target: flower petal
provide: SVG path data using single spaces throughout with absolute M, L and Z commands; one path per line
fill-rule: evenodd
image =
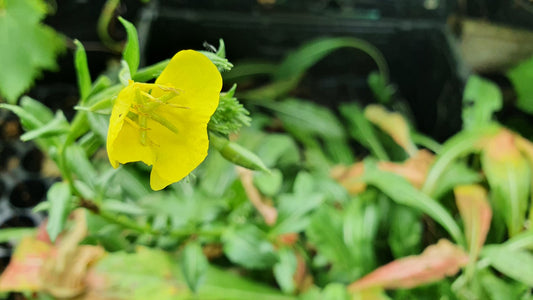
M 127 114 L 134 99 L 134 93 L 135 83 L 130 82 L 130 84 L 120 92 L 113 107 L 112 113 L 110 118 L 110 122 L 107 139 L 107 151 L 110 162 L 114 168 L 118 167 L 120 163 L 124 164 L 129 162 L 142 161 L 148 165 L 152 165 L 154 161 L 155 155 L 150 147 L 141 144 L 140 130 L 133 125 L 126 121 Z
M 207 125 L 211 116 L 217 108 L 222 82 L 220 73 L 211 61 L 201 53 L 190 50 L 184 50 L 176 54 L 157 80 L 156 84 L 173 87 L 178 90 L 179 94 L 168 102 L 155 109 L 154 113 L 166 120 L 170 121 L 179 133 L 173 132 L 161 124 L 153 120 L 149 120 L 148 126 L 151 130 L 148 134 L 152 140 L 161 142 L 159 146 L 153 147 L 156 154 L 151 177 L 151 186 L 153 190 L 158 190 L 185 177 L 201 163 L 207 155 L 208 146 Z M 154 95 L 157 96 L 158 92 L 154 90 Z

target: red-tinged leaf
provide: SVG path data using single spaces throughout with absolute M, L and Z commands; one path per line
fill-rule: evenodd
M 457 206 L 464 223 L 465 233 L 469 247 L 470 260 L 474 261 L 476 260 L 480 250 L 484 243 L 489 230 L 492 216 L 492 210 L 487 198 L 487 193 L 485 189 L 478 185 L 466 185 L 456 187 L 454 190 Z
M 369 105 L 364 109 L 364 114 L 367 119 L 388 134 L 400 146 L 411 156 L 416 155 L 417 149 L 411 138 L 409 126 L 406 120 L 400 113 L 387 111 L 383 106 L 377 105 Z
M 437 281 L 447 276 L 453 276 L 464 266 L 468 263 L 468 255 L 461 249 L 447 240 L 441 239 L 437 244 L 429 246 L 421 255 L 407 257 L 399 259 L 381 267 L 350 285 L 348 289 L 353 292 L 371 288 L 380 287 L 387 289 L 404 288 L 410 288 Z
M 528 203 L 528 196 L 530 191 L 531 177 L 531 172 L 526 159 L 520 152 L 517 143 L 516 136 L 508 130 L 502 129 L 499 133 L 488 140 L 483 148 L 482 159 L 482 166 L 490 186 L 493 195 L 491 199 L 494 206 L 494 213 L 498 215 L 504 219 L 510 236 L 514 236 L 523 230 Z
M 427 174 L 434 160 L 434 155 L 426 150 L 424 149 L 419 151 L 403 163 L 396 163 L 392 162 L 382 161 L 378 163 L 378 168 L 384 171 L 392 172 L 397 174 L 403 177 L 416 187 L 420 189 L 426 180 Z
M 361 193 L 366 190 L 366 185 L 361 179 L 364 172 L 364 162 L 358 162 L 348 167 L 342 166 L 337 166 L 332 169 L 330 174 L 332 178 L 338 182 L 344 187 L 345 187 L 349 194 L 354 195 Z
M 25 237 L 17 247 L 13 256 L 9 264 L 0 277 L 0 292 L 15 291 L 39 291 L 42 287 L 42 282 L 40 276 L 40 271 L 45 262 L 48 255 L 52 247 L 50 244 L 37 240 L 31 237 Z

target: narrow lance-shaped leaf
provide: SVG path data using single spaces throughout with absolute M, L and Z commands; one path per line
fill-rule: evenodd
M 417 151 L 417 149 L 410 136 L 410 130 L 407 122 L 401 114 L 394 112 L 388 112 L 383 106 L 377 105 L 370 105 L 365 108 L 364 114 L 366 118 L 384 131 L 400 146 L 412 157 Z
M 495 269 L 509 277 L 514 279 L 527 285 L 533 288 L 533 254 L 525 250 L 514 250 L 504 245 L 496 245 L 487 247 L 483 250 L 482 254 L 484 258 L 488 258 L 491 264 Z
M 351 291 L 363 290 L 378 287 L 382 287 L 387 289 L 406 288 L 410 288 L 437 281 L 449 276 L 453 276 L 458 272 L 460 268 L 467 264 L 468 260 L 468 256 L 462 249 L 445 239 L 441 239 L 437 244 L 429 246 L 422 254 L 414 256 L 410 256 L 396 260 L 375 270 L 371 273 L 351 284 L 348 288 Z
M 192 291 L 195 292 L 201 284 L 205 276 L 208 267 L 208 263 L 206 258 L 203 253 L 200 245 L 196 242 L 189 242 L 185 247 L 182 254 L 180 264 L 181 269 L 187 283 L 187 284 Z
M 389 158 L 383 147 L 383 146 L 377 137 L 373 127 L 370 123 L 364 116 L 362 109 L 356 104 L 345 104 L 340 106 L 340 111 L 343 116 L 348 122 L 348 127 L 350 135 L 361 144 L 366 147 L 380 160 L 388 160 Z
M 48 222 L 46 228 L 51 240 L 54 241 L 59 234 L 63 229 L 70 211 L 70 205 L 71 194 L 69 185 L 65 182 L 59 182 L 52 185 L 47 194 L 47 199 L 50 203 L 49 216 Z
M 464 245 L 464 238 L 461 231 L 453 218 L 444 207 L 440 205 L 437 201 L 417 189 L 400 176 L 392 173 L 379 170 L 373 161 L 367 160 L 365 163 L 365 171 L 362 180 L 370 185 L 374 185 L 394 201 L 400 204 L 416 208 L 428 215 L 447 230 L 454 240 L 460 245 Z
M 139 47 L 139 43 L 137 31 L 134 25 L 121 17 L 118 17 L 119 20 L 126 29 L 127 37 L 127 42 L 124 48 L 123 54 L 123 58 L 127 63 L 129 67 L 130 73 L 132 76 L 136 73 L 139 66 L 140 58 Z
M 86 53 L 84 47 L 80 41 L 74 39 L 74 44 L 76 45 L 75 58 L 75 67 L 77 75 L 78 86 L 80 95 L 81 103 L 85 102 L 90 92 L 91 88 L 91 80 Z
M 495 214 L 500 214 L 505 221 L 510 236 L 514 236 L 523 229 L 528 203 L 528 197 L 530 188 L 531 178 L 530 170 L 526 160 L 521 154 L 516 145 L 514 135 L 510 132 L 506 130 L 501 130 L 498 134 L 487 142 L 482 155 L 482 165 L 494 195 L 493 198 L 495 209 Z
M 469 248 L 469 253 L 471 264 L 475 262 L 488 233 L 492 216 L 492 211 L 487 198 L 487 193 L 484 188 L 478 185 L 466 185 L 456 187 L 454 190 L 457 206 L 464 223 L 465 234 Z
M 437 188 L 437 184 L 440 180 L 446 170 L 451 166 L 454 161 L 460 157 L 470 153 L 479 151 L 485 141 L 492 136 L 499 132 L 500 127 L 491 125 L 489 126 L 485 126 L 477 127 L 467 131 L 462 131 L 451 138 L 444 144 L 429 172 L 426 180 L 422 188 L 422 191 L 427 194 L 433 196 Z

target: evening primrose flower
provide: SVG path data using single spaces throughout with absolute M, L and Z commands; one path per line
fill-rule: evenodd
M 111 114 L 107 140 L 107 152 L 111 164 L 115 169 L 122 163 L 140 161 L 153 166 L 150 177 L 150 185 L 153 190 L 161 190 L 170 184 L 178 181 L 185 177 L 205 159 L 209 144 L 207 130 L 207 125 L 218 104 L 222 83 L 221 75 L 214 64 L 204 54 L 191 50 L 185 50 L 177 53 L 153 84 L 131 82 L 118 95 Z

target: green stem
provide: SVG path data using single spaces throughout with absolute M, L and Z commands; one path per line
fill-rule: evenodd
M 125 215 L 115 214 L 101 209 L 99 205 L 92 201 L 84 200 L 79 203 L 79 206 L 85 208 L 109 222 L 120 226 L 124 228 L 132 230 L 141 234 L 148 234 L 156 236 L 170 236 L 178 238 L 193 236 L 193 235 L 200 236 L 206 236 L 217 237 L 223 234 L 223 230 L 192 230 L 186 229 L 158 230 L 154 229 L 148 224 L 141 225 Z
M 163 70 L 168 64 L 170 61 L 170 59 L 167 59 L 155 64 L 143 68 L 137 71 L 133 76 L 133 80 L 137 82 L 144 82 L 152 79 L 155 78 L 160 75 Z
M 66 149 L 79 137 L 85 133 L 86 129 L 87 117 L 85 112 L 78 112 L 75 116 L 71 124 L 69 133 L 65 141 L 61 146 L 58 152 L 58 166 L 63 177 L 70 186 L 72 192 L 76 195 L 81 196 L 81 195 L 77 188 L 75 187 L 71 172 L 68 164 L 67 153 Z
M 108 32 L 108 28 L 111 21 L 114 16 L 114 13 L 120 3 L 120 0 L 107 0 L 103 8 L 100 16 L 98 20 L 97 29 L 98 34 L 104 45 L 105 45 L 110 49 L 119 53 L 122 49 L 122 44 L 112 39 Z

